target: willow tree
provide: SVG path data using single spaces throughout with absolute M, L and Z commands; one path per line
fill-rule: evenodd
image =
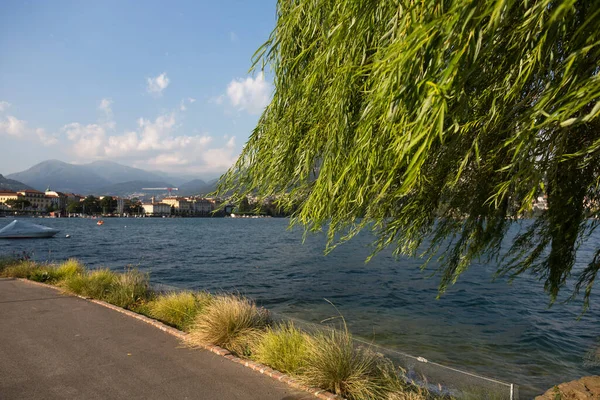
M 440 291 L 444 291 L 474 260 L 483 257 L 499 261 L 499 273 L 515 276 L 529 270 L 543 280 L 553 302 L 573 271 L 577 275 L 573 295 L 584 288 L 586 305 L 600 265 L 600 248 L 586 261 L 587 267 L 573 270 L 577 248 L 595 227 L 599 201 L 600 167 L 600 1 L 500 0 L 278 0 L 276 26 L 267 42 L 255 53 L 255 67 L 270 68 L 274 76 L 274 93 L 235 166 L 221 178 L 220 192 L 233 192 L 239 199 L 248 194 L 277 197 L 285 206 L 299 205 L 294 218 L 309 230 L 328 229 L 329 249 L 367 227 L 376 233 L 375 252 L 391 245 L 397 254 L 422 255 L 426 261 L 439 257 Z M 506 254 L 499 249 L 509 226 L 530 209 L 535 196 L 547 195 L 548 207 L 529 225 L 525 223 Z

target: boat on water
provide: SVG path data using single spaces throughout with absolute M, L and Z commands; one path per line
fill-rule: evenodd
M 14 239 L 37 238 L 49 238 L 55 236 L 59 231 L 59 230 L 41 225 L 31 223 L 20 220 L 15 220 L 0 230 L 0 239 Z
M 103 220 L 99 220 L 97 223 L 97 225 L 101 226 L 102 224 L 103 226 L 104 222 Z

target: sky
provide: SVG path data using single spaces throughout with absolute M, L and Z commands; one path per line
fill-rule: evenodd
M 24 170 L 44 160 L 55 159 L 79 164 L 99 160 L 109 160 L 140 168 L 209 178 L 218 176 L 234 163 L 272 95 L 272 79 L 258 71 L 249 73 L 253 53 L 267 40 L 276 22 L 275 0 L 236 1 L 232 0 L 206 1 L 55 1 L 49 2 L 3 0 L 0 4 L 0 175 Z

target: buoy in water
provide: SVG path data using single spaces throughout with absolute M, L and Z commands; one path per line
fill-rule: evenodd
M 64 237 L 68 238 L 72 237 L 68 234 Z

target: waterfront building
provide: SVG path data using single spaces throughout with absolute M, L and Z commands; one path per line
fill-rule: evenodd
M 193 213 L 193 204 L 187 198 L 183 197 L 167 197 L 163 199 L 162 198 L 162 202 L 171 206 L 172 206 L 177 214 L 183 214 L 188 215 Z
M 21 198 L 30 202 L 31 206 L 26 209 L 28 210 L 33 210 L 41 212 L 45 212 L 52 203 L 51 199 L 45 196 L 45 193 L 35 190 L 24 190 L 16 192 L 22 196 Z
M 51 205 L 53 205 L 56 210 L 62 211 L 66 210 L 67 202 L 68 198 L 66 194 L 64 193 L 50 190 L 50 188 L 46 188 L 45 196 L 51 200 Z
M 171 214 L 171 207 L 169 204 L 152 202 L 150 203 L 142 203 L 142 206 L 146 215 L 151 216 L 167 216 Z
M 5 191 L 0 191 L 0 210 L 6 210 L 10 209 L 10 207 L 6 205 L 6 201 L 12 200 L 16 200 L 21 196 L 17 193 L 12 191 L 4 190 Z

